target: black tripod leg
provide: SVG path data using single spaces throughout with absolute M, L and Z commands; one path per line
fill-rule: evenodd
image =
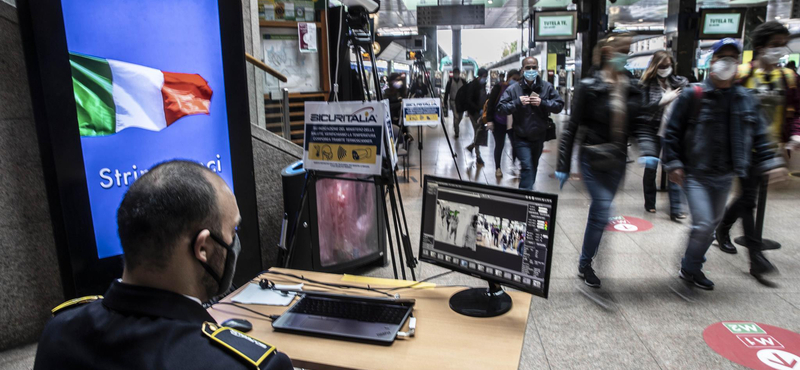
M 304 210 L 306 206 L 308 191 L 308 185 L 311 176 L 311 172 L 307 170 L 306 173 L 302 189 L 300 206 L 295 217 L 291 241 L 287 249 L 285 258 L 283 264 L 283 268 L 288 268 L 294 251 L 297 237 L 300 226 L 301 217 Z
M 781 244 L 775 241 L 763 238 L 763 229 L 765 216 L 767 196 L 768 186 L 768 177 L 766 175 L 759 186 L 758 195 L 756 213 L 755 235 L 756 239 L 761 241 L 761 249 L 764 250 L 781 249 Z M 744 235 L 734 239 L 737 244 L 748 246 L 747 240 Z
M 396 208 L 402 208 L 402 199 L 398 202 L 395 196 L 394 189 L 390 189 L 390 198 L 392 201 L 393 211 L 395 218 L 395 231 L 398 238 L 398 243 L 399 245 L 398 250 L 405 253 L 405 261 L 411 273 L 412 279 L 416 280 L 414 268 L 416 267 L 416 263 L 410 243 L 408 232 L 407 222 L 405 228 L 405 232 L 403 232 L 403 225 L 401 222 L 401 214 Z M 403 265 L 403 253 L 400 254 L 401 264 L 401 268 Z M 402 222 L 405 222 L 405 218 L 404 211 L 402 211 Z M 399 188 L 397 188 L 398 194 L 399 192 Z M 395 206 L 400 203 L 400 206 Z M 403 277 L 405 280 L 405 275 Z
M 423 135 L 421 126 L 418 126 L 418 142 L 419 162 L 420 160 L 419 167 L 419 172 L 420 174 L 419 179 L 420 187 L 422 187 L 423 169 L 422 171 L 423 161 L 423 157 L 422 153 L 423 147 Z
M 392 265 L 394 277 L 396 279 L 398 279 L 397 263 L 396 262 L 390 227 L 388 212 L 386 206 L 385 186 L 381 185 L 378 190 L 381 192 L 381 197 L 380 197 L 383 210 L 386 230 L 387 234 L 387 238 L 389 245 L 388 253 L 390 254 L 391 258 Z
M 397 217 L 398 219 L 396 200 L 391 186 L 386 189 L 389 193 L 390 197 L 390 204 L 392 215 L 393 226 L 395 230 L 395 235 L 398 247 L 397 250 L 400 269 L 402 276 L 404 280 L 406 279 L 405 264 L 403 254 L 403 250 L 402 241 L 398 227 Z M 387 225 L 387 229 L 390 227 Z
M 399 186 L 396 185 L 397 192 L 398 202 L 402 217 L 403 223 L 405 230 L 404 238 L 404 242 L 408 249 L 406 249 L 410 256 L 408 264 L 412 271 L 412 276 L 415 267 L 416 269 L 417 263 L 415 256 L 414 258 L 413 252 L 410 246 L 410 236 L 407 221 L 406 215 L 404 209 L 404 205 L 401 193 Z M 395 173 L 394 181 L 397 185 L 397 178 Z
M 460 172 L 457 159 L 457 155 L 453 149 L 444 121 L 444 117 L 440 113 L 440 124 L 444 133 L 451 155 L 452 156 L 457 173 L 460 180 L 463 180 Z M 429 79 L 427 79 L 427 83 L 429 91 L 431 92 L 432 96 L 435 95 L 431 84 Z M 427 73 L 427 70 L 423 62 L 421 66 L 423 73 Z M 422 181 L 422 179 L 419 180 Z

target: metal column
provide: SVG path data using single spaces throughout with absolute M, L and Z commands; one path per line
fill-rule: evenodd
M 452 68 L 455 69 L 455 68 L 462 69 L 461 35 L 461 28 L 458 26 L 453 26 L 452 31 L 452 50 L 453 54 L 452 59 Z
M 578 81 L 587 76 L 592 64 L 593 49 L 607 28 L 606 1 L 584 0 L 579 0 L 580 5 L 579 9 L 582 17 L 581 22 L 588 22 L 588 27 L 584 32 L 580 32 L 575 42 L 575 79 Z
M 282 88 L 282 102 L 283 124 L 283 137 L 288 140 L 291 140 L 291 129 L 290 116 L 289 93 L 287 88 Z
M 693 73 L 693 69 L 696 64 L 696 50 L 697 46 L 696 37 L 699 22 L 697 18 L 697 0 L 669 0 L 668 5 L 668 16 L 665 22 L 665 33 L 672 50 L 677 66 L 676 74 L 682 76 L 689 78 Z

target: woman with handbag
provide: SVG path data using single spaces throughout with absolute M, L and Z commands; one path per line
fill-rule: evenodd
M 562 134 L 556 175 L 562 188 L 568 178 L 574 142 L 580 127 L 582 140 L 580 154 L 581 173 L 592 200 L 589 213 L 579 264 L 578 274 L 588 286 L 598 288 L 601 282 L 592 268 L 592 262 L 597 253 L 604 229 L 608 222 L 611 204 L 625 171 L 627 142 L 630 133 L 637 137 L 642 157 L 639 161 L 649 165 L 658 162 L 655 144 L 656 136 L 641 120 L 642 93 L 625 68 L 632 38 L 631 34 L 614 34 L 600 41 L 595 49 L 595 70 L 589 77 L 582 80 L 576 90 L 571 117 Z
M 652 130 L 658 130 L 658 152 L 663 145 L 663 139 L 665 130 L 674 102 L 681 93 L 683 87 L 688 86 L 688 80 L 684 77 L 674 75 L 675 63 L 670 53 L 663 50 L 655 53 L 647 69 L 642 76 L 641 82 L 644 98 L 643 120 L 648 123 Z M 643 186 L 646 210 L 651 213 L 656 213 L 656 189 L 657 165 L 645 168 L 643 178 Z M 681 197 L 681 190 L 679 185 L 669 182 L 667 183 L 670 205 L 670 218 L 674 221 L 679 222 L 687 217 L 687 213 L 682 210 Z

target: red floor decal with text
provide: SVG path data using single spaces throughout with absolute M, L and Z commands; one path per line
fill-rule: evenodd
M 617 216 L 609 218 L 609 222 L 605 229 L 607 231 L 630 232 L 637 232 L 649 230 L 653 228 L 653 224 L 643 219 L 629 216 Z
M 716 352 L 726 358 L 741 365 L 758 370 L 800 370 L 800 334 L 784 329 L 760 323 L 750 322 L 720 322 L 707 327 L 703 333 L 703 337 L 708 346 Z

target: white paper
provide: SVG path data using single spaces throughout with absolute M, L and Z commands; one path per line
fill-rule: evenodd
M 262 289 L 258 284 L 250 283 L 247 287 L 234 297 L 232 298 L 232 302 L 246 304 L 255 304 L 279 306 L 286 306 L 290 304 L 296 295 L 294 292 L 282 293 L 278 290 L 302 290 L 302 284 L 294 285 L 275 285 L 276 290 L 270 289 Z

